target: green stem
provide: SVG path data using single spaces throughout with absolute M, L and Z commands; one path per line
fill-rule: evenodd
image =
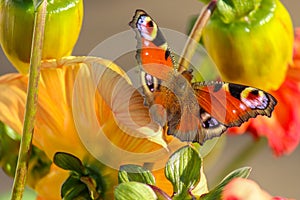
M 179 64 L 178 72 L 182 72 L 188 69 L 189 67 L 190 60 L 191 60 L 196 50 L 202 35 L 203 30 L 205 26 L 210 18 L 216 6 L 217 2 L 217 0 L 213 0 L 204 8 L 203 8 L 200 14 L 195 23 L 188 39 L 186 43 L 183 51 L 183 55 L 180 57 Z
M 28 162 L 30 157 L 31 149 L 31 145 L 33 136 L 33 132 L 36 112 L 38 91 L 38 86 L 40 74 L 40 68 L 42 56 L 43 43 L 44 33 L 46 14 L 47 1 L 44 0 L 35 12 L 34 28 L 32 42 L 30 62 L 29 80 L 28 85 L 27 93 L 26 106 L 24 118 L 24 123 L 19 153 L 17 165 L 12 192 L 11 200 L 21 200 L 23 195 L 24 190 L 26 183 L 28 167 Z
M 227 166 L 223 168 L 222 172 L 218 175 L 213 183 L 215 185 L 228 175 L 229 173 L 238 168 L 243 167 L 243 165 L 255 155 L 264 147 L 266 146 L 266 140 L 262 138 L 259 139 L 259 140 L 252 142 L 251 142 L 237 154 Z

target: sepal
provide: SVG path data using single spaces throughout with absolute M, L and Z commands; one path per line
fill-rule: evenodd
M 102 177 L 99 170 L 95 170 L 92 164 L 90 165 L 82 163 L 82 161 L 74 155 L 62 152 L 57 152 L 54 156 L 53 160 L 56 165 L 61 168 L 70 171 L 70 174 L 67 180 L 63 184 L 61 188 L 61 197 L 66 200 L 78 199 L 82 199 L 93 200 L 101 199 L 104 191 L 104 185 Z

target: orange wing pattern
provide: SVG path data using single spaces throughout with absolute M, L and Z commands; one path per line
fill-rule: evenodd
M 269 94 L 261 90 L 251 87 L 236 84 L 219 82 L 214 82 L 191 83 L 192 76 L 192 72 L 188 70 L 180 74 L 176 69 L 176 65 L 174 57 L 168 46 L 164 37 L 157 25 L 149 15 L 144 10 L 137 10 L 133 19 L 129 24 L 136 32 L 138 43 L 137 58 L 138 62 L 141 66 L 141 79 L 143 86 L 145 105 L 149 107 L 152 119 L 162 126 L 167 126 L 169 135 L 173 135 L 184 141 L 190 141 L 202 144 L 208 139 L 219 136 L 226 131 L 227 127 L 239 126 L 246 121 L 259 115 L 265 115 L 270 117 L 273 110 L 276 104 L 276 99 Z
M 271 95 L 261 90 L 251 87 L 236 84 L 219 82 L 213 82 L 209 83 L 197 83 L 193 84 L 194 91 L 199 103 L 204 110 L 216 118 L 220 122 L 225 125 L 229 127 L 235 126 L 239 126 L 250 118 L 254 118 L 258 115 L 265 115 L 270 117 L 276 103 L 276 99 Z
M 145 11 L 141 10 L 137 10 L 133 19 L 129 24 L 136 32 L 136 36 L 138 40 L 137 51 L 137 59 L 139 63 L 142 67 L 145 72 L 159 79 L 164 80 L 168 80 L 168 74 L 173 71 L 173 69 L 175 62 L 174 58 L 162 33 L 156 24 L 153 20 Z

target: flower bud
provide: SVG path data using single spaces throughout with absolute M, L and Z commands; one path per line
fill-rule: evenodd
M 16 68 L 16 69 L 22 73 L 28 72 L 30 57 L 34 20 L 34 6 L 32 0 L 6 0 L 4 1 L 0 1 L 0 42 L 4 52 L 10 61 Z M 43 51 L 43 59 L 60 58 L 64 56 L 70 55 L 77 40 L 80 32 L 83 16 L 83 4 L 82 0 L 68 0 L 64 1 L 60 0 L 48 0 Z
M 293 41 L 293 28 L 290 16 L 286 9 L 279 0 L 249 0 L 245 1 L 239 0 L 231 0 L 227 1 L 219 0 L 217 4 L 217 8 L 204 30 L 203 35 L 203 42 L 208 52 L 218 67 L 224 81 L 235 82 L 241 84 L 249 85 L 268 90 L 277 90 L 284 80 L 288 65 L 292 61 Z

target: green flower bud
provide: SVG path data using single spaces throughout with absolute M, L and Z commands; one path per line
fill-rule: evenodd
M 0 40 L 3 50 L 10 61 L 20 72 L 24 73 L 28 72 L 30 57 L 34 20 L 34 8 L 32 0 L 0 0 Z M 43 59 L 60 58 L 64 56 L 70 55 L 77 40 L 80 32 L 83 16 L 83 4 L 82 0 L 48 0 L 43 52 Z
M 292 61 L 293 41 L 293 28 L 290 16 L 279 0 L 219 0 L 217 4 L 217 8 L 204 30 L 203 35 L 203 42 L 208 52 L 218 67 L 224 81 L 234 82 L 257 87 L 267 90 L 277 90 L 284 80 L 288 64 Z

